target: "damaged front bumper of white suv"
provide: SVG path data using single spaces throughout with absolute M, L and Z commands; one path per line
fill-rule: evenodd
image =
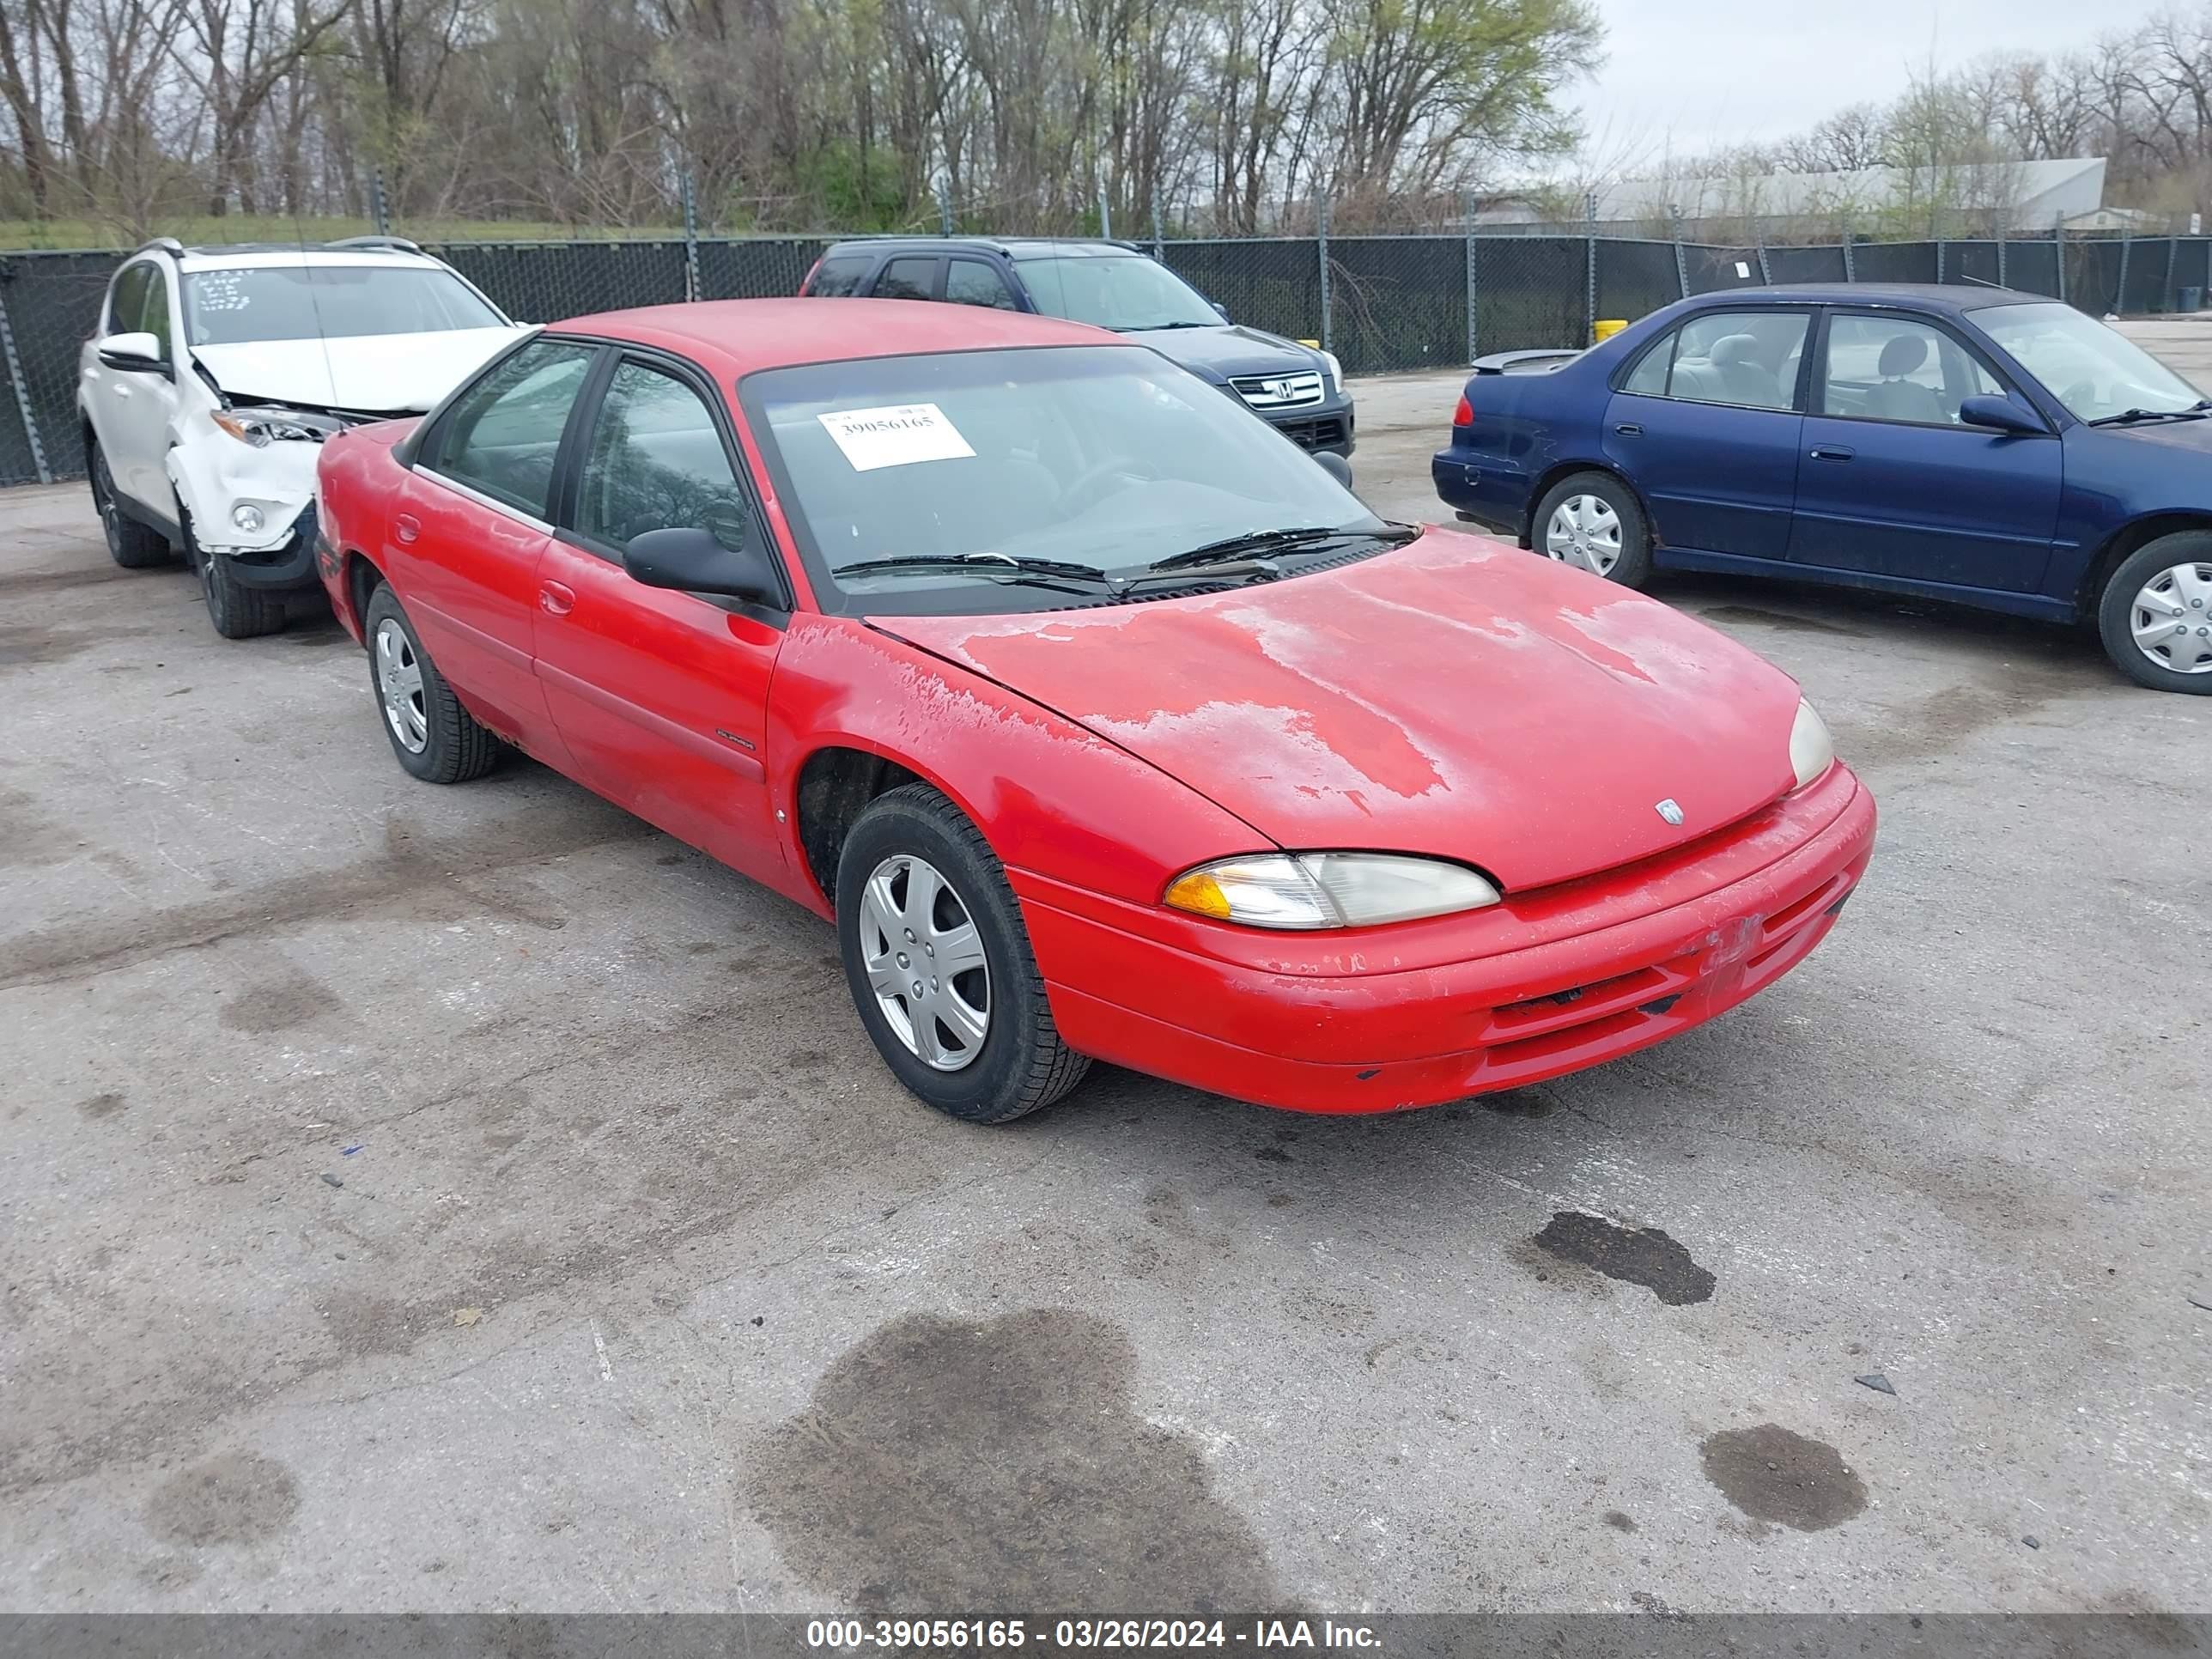
M 167 465 L 191 543 L 204 556 L 225 558 L 236 579 L 248 586 L 276 590 L 315 586 L 315 480 L 320 443 L 349 423 L 334 414 L 272 405 L 225 408 L 211 415 L 212 432 L 170 448 Z

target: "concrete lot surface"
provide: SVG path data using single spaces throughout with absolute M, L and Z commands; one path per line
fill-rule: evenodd
M 1282 1115 L 1104 1071 L 1062 1106 L 1000 1131 L 939 1119 L 894 1087 L 853 1016 L 825 927 L 532 763 L 447 791 L 410 781 L 388 756 L 361 655 L 327 621 L 239 645 L 213 636 L 188 575 L 112 568 L 80 486 L 0 497 L 0 1606 L 19 1609 L 971 1609 L 976 1606 L 1366 1609 L 2212 1609 L 2212 1274 L 2206 1261 L 2212 702 L 2135 690 L 2076 634 L 1853 597 L 1702 578 L 1658 591 L 1796 674 L 1882 803 L 1882 841 L 1861 895 L 1806 965 L 1735 1014 L 1639 1057 L 1512 1097 L 1400 1116 L 1342 1121 Z M 1379 383 L 1363 396 L 1362 489 L 1388 511 L 1434 517 L 1425 469 L 1456 376 Z

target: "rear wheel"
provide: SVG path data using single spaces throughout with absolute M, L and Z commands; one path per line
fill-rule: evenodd
M 428 782 L 450 784 L 469 781 L 487 773 L 497 761 L 501 745 L 497 737 L 475 720 L 435 669 L 389 585 L 380 585 L 369 600 L 364 619 L 373 686 L 395 757 L 408 773 Z
M 910 784 L 882 794 L 864 811 L 846 838 L 838 865 L 836 903 L 841 951 L 852 995 L 870 1036 L 898 1080 L 925 1103 L 964 1121 L 1004 1123 L 1058 1100 L 1080 1080 L 1090 1062 L 1060 1041 L 1011 888 L 981 833 L 948 799 L 926 784 Z
M 105 541 L 114 563 L 127 569 L 155 568 L 171 563 L 174 553 L 165 534 L 129 516 L 123 509 L 103 451 L 95 441 L 90 445 L 90 486 L 94 505 L 100 517 Z
M 1531 524 L 1532 548 L 1537 552 L 1633 588 L 1641 588 L 1650 573 L 1650 532 L 1634 494 L 1614 475 L 1594 471 L 1570 475 L 1548 491 L 1539 504 Z
M 2128 677 L 2153 690 L 2212 696 L 2212 532 L 2190 530 L 2154 539 L 2122 562 L 2108 579 L 2099 606 L 2100 633 L 2109 656 Z

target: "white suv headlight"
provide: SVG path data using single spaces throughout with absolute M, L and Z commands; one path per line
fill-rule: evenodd
M 1808 701 L 1801 700 L 1790 738 L 1789 754 L 1798 787 L 1812 783 L 1826 774 L 1835 760 L 1832 738 L 1825 724 Z
M 1478 908 L 1499 902 L 1502 896 L 1493 884 L 1470 868 L 1440 860 L 1393 854 L 1334 852 L 1248 855 L 1211 862 L 1187 872 L 1170 885 L 1163 901 L 1170 907 L 1210 918 L 1273 929 L 1315 930 L 1376 925 Z
M 319 442 L 343 428 L 343 422 L 331 416 L 280 408 L 240 408 L 219 410 L 210 416 L 216 427 L 230 436 L 259 449 L 276 441 Z

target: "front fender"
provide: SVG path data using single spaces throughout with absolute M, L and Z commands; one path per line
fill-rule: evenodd
M 319 445 L 298 441 L 274 442 L 259 448 L 220 432 L 175 442 L 167 453 L 167 471 L 199 546 L 211 553 L 256 553 L 279 548 L 288 540 L 299 517 L 313 500 Z M 260 529 L 249 532 L 238 528 L 233 516 L 236 508 L 250 503 L 263 515 Z

